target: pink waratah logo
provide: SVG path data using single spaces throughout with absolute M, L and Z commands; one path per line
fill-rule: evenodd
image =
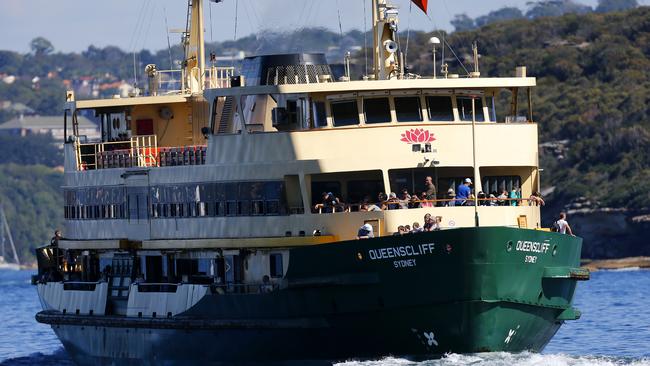
M 400 134 L 402 135 L 401 141 L 405 142 L 409 144 L 418 143 L 427 143 L 435 141 L 436 139 L 434 136 L 434 134 L 421 128 L 417 128 L 408 130 L 404 133 Z

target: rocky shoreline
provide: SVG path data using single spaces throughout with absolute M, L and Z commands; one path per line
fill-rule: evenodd
M 593 271 L 604 270 L 627 269 L 635 268 L 646 269 L 650 269 L 650 257 L 640 256 L 642 257 L 631 257 L 615 259 L 595 260 L 582 260 L 582 267 L 588 269 L 593 272 Z

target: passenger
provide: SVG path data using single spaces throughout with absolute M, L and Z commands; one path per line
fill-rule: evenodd
M 426 192 L 422 192 L 420 196 L 420 207 L 433 207 L 435 206 L 435 202 L 427 198 L 427 194 Z
M 399 199 L 400 208 L 403 209 L 407 209 L 409 208 L 409 204 L 411 197 L 411 196 L 406 189 L 403 189 L 401 193 L 400 200 Z
M 378 195 L 378 201 L 377 205 L 382 209 L 380 210 L 386 210 L 388 209 L 388 205 L 387 204 L 388 198 L 386 194 L 382 192 L 381 191 Z
M 56 231 L 55 229 L 54 235 L 51 240 L 51 244 L 50 244 L 52 248 L 58 248 L 59 244 L 59 240 L 62 239 L 61 231 L 57 229 Z
M 412 195 L 410 200 L 408 204 L 408 208 L 418 208 L 422 207 L 421 204 L 420 200 L 416 194 Z
M 497 201 L 499 206 L 503 206 L 507 205 L 508 194 L 506 190 L 504 189 L 503 189 L 501 194 L 497 197 L 498 199 Z
M 497 198 L 494 192 L 489 195 L 489 201 L 488 205 L 491 206 L 496 206 L 498 205 Z
M 368 205 L 364 203 L 360 204 L 359 208 L 359 212 L 367 212 L 368 210 Z
M 464 205 L 467 206 L 475 206 L 476 202 L 476 197 L 472 192 L 469 197 L 466 201 Z
M 398 225 L 398 231 L 393 234 L 395 236 L 405 235 L 404 234 L 404 226 L 400 225 L 399 227 Z
M 447 194 L 447 200 L 445 204 L 445 206 L 451 207 L 456 205 L 455 198 L 456 196 L 455 192 L 453 188 L 449 188 Z
M 397 199 L 397 195 L 393 192 L 391 192 L 386 202 L 388 211 L 389 210 L 393 210 L 402 208 L 401 207 L 400 200 Z
M 268 293 L 272 292 L 273 288 L 273 286 L 270 281 L 270 277 L 268 275 L 264 275 L 263 278 L 262 284 L 260 287 L 260 291 L 263 293 Z
M 518 206 L 520 203 L 521 196 L 521 192 L 520 188 L 516 188 L 514 186 L 510 193 L 509 198 L 511 199 L 510 204 L 512 206 Z
M 562 234 L 567 234 L 567 233 L 572 236 L 575 236 L 569 224 L 566 219 L 566 213 L 562 211 L 559 215 L 559 219 L 553 223 L 553 231 L 556 231 Z
M 529 200 L 529 204 L 532 206 L 543 206 L 545 205 L 545 201 L 543 200 L 540 192 L 539 191 L 535 191 L 530 197 Z
M 382 209 L 378 206 L 376 204 L 372 204 L 372 203 L 367 205 L 367 211 L 372 212 L 382 211 Z
M 360 227 L 360 228 L 358 232 L 357 239 L 367 239 L 374 238 L 373 227 L 369 224 L 367 223 Z
M 433 231 L 434 226 L 434 222 L 435 222 L 431 214 L 426 214 L 424 218 L 424 224 L 423 231 L 428 231 L 426 232 Z
M 471 190 L 470 185 L 472 185 L 472 182 L 470 178 L 466 178 L 462 184 L 461 184 L 457 187 L 456 196 L 456 205 L 465 205 L 470 197 L 471 193 Z
M 409 234 L 411 233 L 411 229 L 410 224 L 409 226 L 408 224 L 404 226 L 404 234 Z
M 432 178 L 431 176 L 427 176 L 425 179 L 425 188 L 426 200 L 435 200 L 437 195 L 436 187 L 433 183 Z
M 486 195 L 483 191 L 479 191 L 477 194 L 478 204 L 480 206 L 484 206 L 488 205 L 488 200 L 486 200 Z
M 413 223 L 413 229 L 412 227 L 411 233 L 420 233 L 424 231 L 424 230 L 417 221 Z
M 443 216 L 436 216 L 434 220 L 433 231 L 438 231 L 441 229 L 442 217 Z

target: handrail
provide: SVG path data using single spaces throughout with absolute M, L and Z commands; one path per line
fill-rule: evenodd
M 390 211 L 402 209 L 424 208 L 461 207 L 474 207 L 475 199 L 462 199 L 451 198 L 447 199 L 436 199 L 412 201 L 397 200 L 393 201 L 388 200 L 378 203 L 357 203 L 351 204 L 343 203 L 328 207 L 323 207 L 321 203 L 312 208 L 312 213 L 325 214 L 349 212 L 365 212 L 369 210 L 362 210 L 362 206 L 369 206 L 374 205 L 380 208 L 380 211 Z M 539 206 L 530 198 L 483 198 L 475 200 L 479 202 L 479 207 L 496 207 Z M 447 204 L 452 202 L 456 203 L 458 201 L 465 201 L 473 204 Z M 412 203 L 418 203 L 421 207 L 408 207 Z M 401 208 L 402 204 L 406 204 L 407 208 Z M 399 207 L 391 208 L 391 204 Z M 494 202 L 498 204 L 488 204 Z

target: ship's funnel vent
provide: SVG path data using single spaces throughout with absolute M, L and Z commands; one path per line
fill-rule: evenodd
M 247 86 L 262 85 L 304 84 L 311 83 L 321 83 L 333 80 L 332 72 L 326 60 L 324 54 L 314 53 L 301 53 L 299 54 L 289 54 L 257 56 L 245 58 L 242 65 L 242 73 L 247 81 Z

